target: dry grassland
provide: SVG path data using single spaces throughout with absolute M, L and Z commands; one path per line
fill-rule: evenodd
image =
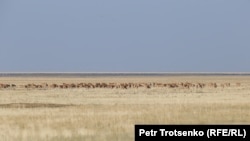
M 79 88 L 81 89 L 46 89 L 46 90 L 18 88 L 12 89 L 0 89 L 0 141 L 64 141 L 68 140 L 75 141 L 130 141 L 134 140 L 134 125 L 137 124 L 250 124 L 250 76 L 173 76 L 171 77 L 87 77 L 83 78 L 41 77 L 0 77 L 0 83 L 13 83 L 20 85 L 31 83 L 46 83 L 51 84 L 55 83 L 102 82 L 150 82 L 173 83 L 183 82 L 202 83 L 206 83 L 215 82 L 219 84 L 224 83 L 231 83 L 230 87 L 205 88 L 199 89 L 193 88 L 189 89 L 173 88 L 175 89 L 163 88 L 154 88 L 148 89 L 144 88 L 120 89 L 109 89 L 105 88 L 91 89 Z M 240 86 L 235 85 L 240 82 Z

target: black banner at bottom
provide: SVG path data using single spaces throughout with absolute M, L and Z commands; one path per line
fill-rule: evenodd
M 232 139 L 236 141 L 249 141 L 250 139 L 250 125 L 135 125 L 135 141 L 143 141 L 147 140 L 152 141 L 171 141 L 181 139 L 183 139 L 195 141 L 206 141 L 225 140 Z

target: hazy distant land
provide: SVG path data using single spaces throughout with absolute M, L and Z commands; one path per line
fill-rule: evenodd
M 0 72 L 0 77 L 85 77 L 94 76 L 92 77 L 99 76 L 231 76 L 249 76 L 250 74 L 250 72 Z

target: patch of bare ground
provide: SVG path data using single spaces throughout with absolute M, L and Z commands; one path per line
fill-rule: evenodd
M 0 104 L 0 108 L 58 108 L 62 107 L 75 106 L 72 104 L 61 104 L 45 103 L 9 103 L 7 104 Z

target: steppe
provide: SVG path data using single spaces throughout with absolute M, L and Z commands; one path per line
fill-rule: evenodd
M 134 140 L 134 125 L 137 124 L 250 124 L 250 76 L 230 75 L 212 75 L 204 76 L 200 75 L 194 76 L 177 76 L 99 76 L 77 77 L 55 77 L 51 76 L 33 77 L 29 76 L 19 77 L 0 76 L 0 84 L 14 84 L 16 87 L 4 88 L 0 88 L 0 139 L 3 141 L 63 141 L 67 140 L 76 141 L 130 141 Z M 178 84 L 178 87 L 158 87 L 104 88 L 28 88 L 24 85 L 31 84 L 48 84 L 48 86 L 55 84 L 62 84 L 64 83 L 71 84 L 90 83 L 94 84 L 99 83 L 129 83 L 138 84 L 142 83 L 153 84 Z M 194 87 L 181 87 L 180 84 L 192 83 Z M 196 87 L 199 84 L 204 84 L 204 87 Z M 209 84 L 216 84 L 216 87 L 212 86 Z

